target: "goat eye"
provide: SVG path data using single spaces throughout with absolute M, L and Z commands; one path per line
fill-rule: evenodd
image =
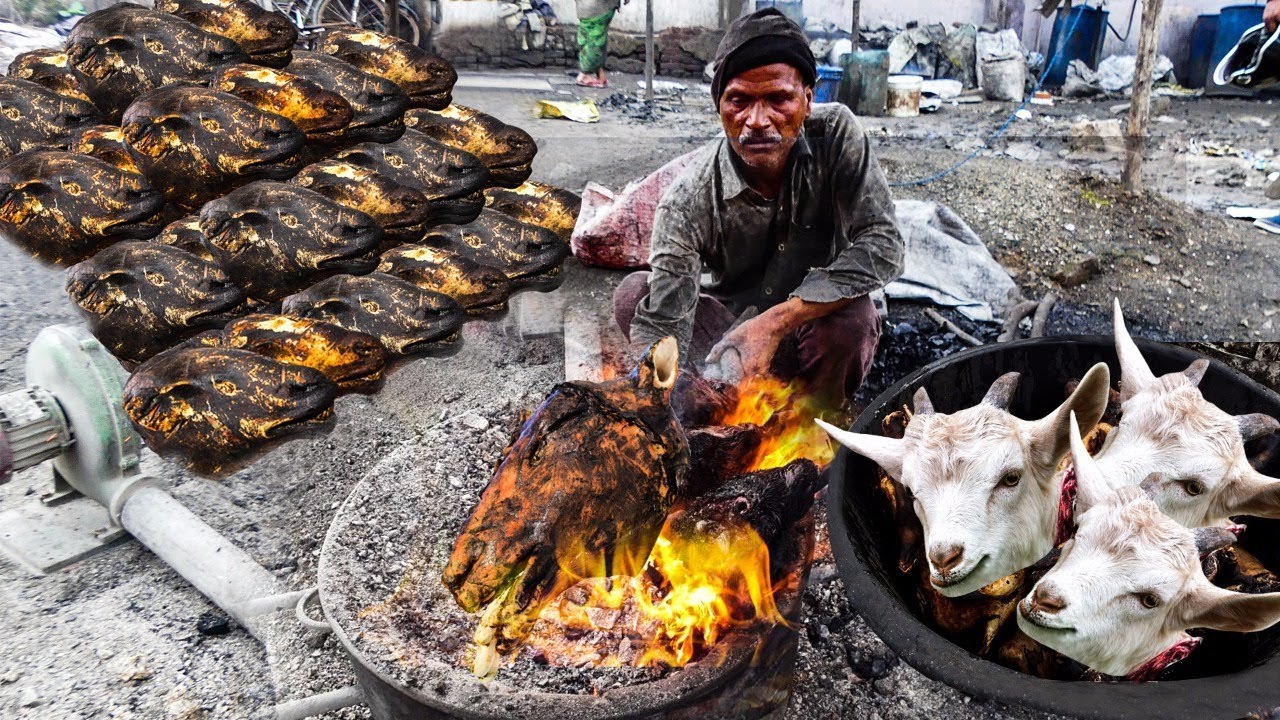
M 1003 487 L 1015 487 L 1020 483 L 1022 475 L 1020 471 L 1011 471 L 1004 474 L 1001 478 L 999 484 Z
M 1203 493 L 1205 489 L 1204 485 L 1200 481 L 1194 480 L 1185 480 L 1181 483 L 1185 492 L 1191 496 L 1197 496 Z
M 1153 609 L 1160 605 L 1160 600 L 1154 593 L 1139 593 L 1137 596 L 1139 601 L 1145 609 Z

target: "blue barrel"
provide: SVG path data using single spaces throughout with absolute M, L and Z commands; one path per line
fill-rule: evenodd
M 1219 26 L 1219 16 L 1215 14 L 1201 14 L 1192 26 L 1190 38 L 1190 48 L 1186 76 L 1180 76 L 1187 88 L 1203 88 L 1214 67 L 1210 62 Z
M 1060 88 L 1065 82 L 1068 66 L 1075 60 L 1081 60 L 1095 70 L 1101 57 L 1109 13 L 1100 8 L 1081 5 L 1073 7 L 1066 14 L 1059 10 L 1054 22 L 1047 56 L 1048 62 L 1045 87 Z
M 1210 61 L 1209 71 L 1210 75 L 1218 64 L 1236 44 L 1244 33 L 1249 29 L 1262 23 L 1264 6 L 1260 4 L 1254 5 L 1234 5 L 1221 8 L 1216 36 Z
M 755 10 L 771 7 L 778 9 L 784 15 L 803 28 L 805 22 L 805 17 L 803 7 L 803 0 L 755 0 Z
M 814 91 L 814 101 L 821 103 L 835 102 L 844 72 L 841 67 L 824 65 L 819 65 L 817 69 L 818 75 Z

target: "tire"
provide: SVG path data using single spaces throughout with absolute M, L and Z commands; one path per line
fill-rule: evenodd
M 353 4 L 352 0 L 320 0 L 316 7 L 312 20 L 312 25 L 327 26 L 342 24 L 352 25 L 380 32 L 385 32 L 385 3 L 381 0 L 359 0 L 360 6 L 356 19 L 351 17 Z M 400 0 L 399 7 L 400 22 L 399 35 L 401 39 L 420 47 L 427 47 L 430 40 L 429 34 L 424 32 L 416 10 L 414 0 Z

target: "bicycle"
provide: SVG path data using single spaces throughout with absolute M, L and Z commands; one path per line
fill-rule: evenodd
M 386 31 L 386 4 L 384 0 L 290 0 L 284 3 L 277 0 L 263 0 L 268 8 L 286 15 L 299 30 L 301 40 L 311 40 L 328 28 L 337 25 L 352 25 L 380 32 Z M 399 0 L 399 38 L 425 49 L 431 49 L 432 36 L 442 20 L 441 0 Z

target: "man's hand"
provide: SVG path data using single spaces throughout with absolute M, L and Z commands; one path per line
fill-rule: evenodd
M 1263 21 L 1268 32 L 1275 32 L 1280 25 L 1280 0 L 1269 0 L 1264 10 Z
M 708 365 L 720 364 L 732 350 L 741 364 L 741 377 L 745 378 L 766 374 L 782 339 L 801 325 L 834 312 L 848 305 L 853 299 L 849 298 L 827 303 L 810 302 L 792 297 L 740 325 L 725 335 L 710 352 L 706 359 Z
M 736 353 L 735 361 L 739 363 L 742 378 L 758 376 L 768 372 L 773 358 L 782 339 L 790 329 L 781 325 L 781 318 L 776 314 L 768 311 L 743 323 L 728 333 L 712 348 L 706 359 L 707 365 L 719 365 L 728 353 Z M 736 380 L 740 378 L 726 378 Z

